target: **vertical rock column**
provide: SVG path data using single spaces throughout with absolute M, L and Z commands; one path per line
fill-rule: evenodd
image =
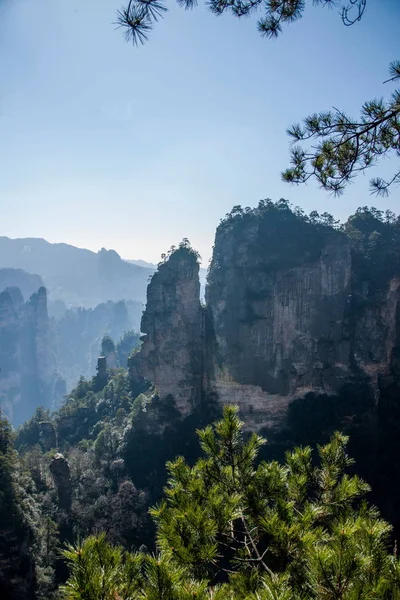
M 179 411 L 184 416 L 190 413 L 201 398 L 202 368 L 202 308 L 200 302 L 199 266 L 197 255 L 191 248 L 182 245 L 160 264 L 148 286 L 146 308 L 143 314 L 141 326 L 143 346 L 138 358 L 138 374 L 155 384 L 161 398 L 172 396 Z
M 23 303 L 23 299 L 19 289 L 14 288 L 3 291 L 0 295 L 0 409 L 8 418 L 13 423 L 15 423 L 16 412 L 18 411 L 21 400 L 21 380 L 20 357 L 20 343 L 21 325 L 18 312 L 19 306 Z
M 53 395 L 54 375 L 56 368 L 55 356 L 52 352 L 51 346 L 50 325 L 47 310 L 47 295 L 45 287 L 41 287 L 28 301 L 21 310 L 21 365 L 22 387 L 22 398 L 17 423 L 29 418 L 39 404 L 47 408 L 53 408 Z
M 67 459 L 60 453 L 56 453 L 53 458 L 49 466 L 58 494 L 59 504 L 59 508 L 69 513 L 71 508 L 72 489 L 70 467 Z

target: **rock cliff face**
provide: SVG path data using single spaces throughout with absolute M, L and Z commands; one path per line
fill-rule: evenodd
M 4 291 L 0 295 L 0 407 L 13 424 L 17 425 L 30 417 L 34 409 L 40 404 L 46 407 L 52 407 L 55 362 L 51 350 L 49 321 L 47 313 L 47 305 L 46 290 L 42 287 L 25 304 L 18 288 L 10 288 Z
M 142 318 L 141 329 L 143 336 L 142 350 L 137 360 L 140 375 L 155 384 L 161 397 L 173 396 L 178 410 L 185 416 L 199 403 L 201 398 L 203 369 L 202 314 L 200 299 L 199 267 L 196 255 L 191 249 L 182 245 L 164 262 L 160 264 L 148 287 L 146 308 Z
M 225 221 L 218 227 L 206 294 L 208 313 L 210 351 L 206 353 L 210 359 L 206 375 L 208 387 L 216 392 L 220 402 L 239 404 L 253 423 L 273 425 L 280 420 L 290 400 L 309 391 L 330 393 L 338 391 L 350 374 L 349 340 L 345 331 L 350 296 L 351 262 L 350 242 L 346 236 L 331 229 L 319 228 L 299 219 L 290 211 L 277 209 L 245 213 Z
M 187 248 L 174 252 L 159 268 L 148 287 L 146 309 L 142 322 L 144 341 L 141 353 L 136 360 L 139 374 L 155 383 L 161 397 L 174 396 L 179 412 L 185 417 L 201 399 L 214 398 L 218 404 L 237 403 L 249 427 L 279 431 L 298 413 L 294 410 L 303 399 L 318 412 L 321 406 L 332 404 L 339 426 L 376 409 L 389 387 L 392 396 L 400 390 L 400 233 L 393 247 L 394 234 L 381 219 L 360 214 L 347 224 L 343 231 L 337 231 L 320 218 L 307 218 L 290 210 L 284 201 L 276 204 L 266 201 L 253 210 L 237 208 L 221 222 L 217 231 L 206 291 L 206 307 L 202 308 L 199 302 L 198 268 L 195 254 Z M 380 243 L 372 245 L 382 224 Z M 358 400 L 347 401 L 350 396 Z

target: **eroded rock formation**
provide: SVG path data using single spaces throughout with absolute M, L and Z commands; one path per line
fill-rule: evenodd
M 349 340 L 344 330 L 351 296 L 351 255 L 349 238 L 333 229 L 318 227 L 299 219 L 290 210 L 251 211 L 222 222 L 217 231 L 206 294 L 208 325 L 208 352 L 207 387 L 215 391 L 220 402 L 238 404 L 252 422 L 271 425 L 280 420 L 291 399 L 312 391 L 330 393 L 338 391 L 350 373 Z
M 15 426 L 31 416 L 36 406 L 41 405 L 52 408 L 55 371 L 55 360 L 52 352 L 50 338 L 50 327 L 47 311 L 47 300 L 45 288 L 41 287 L 25 304 L 18 288 L 9 288 L 0 294 L 0 406 L 6 415 Z
M 142 318 L 141 330 L 144 335 L 142 350 L 137 359 L 139 363 L 138 370 L 141 376 L 154 383 L 162 397 L 173 396 L 178 410 L 186 416 L 200 401 L 202 391 L 203 361 L 203 329 L 202 325 L 203 315 L 200 300 L 199 266 L 196 254 L 188 247 L 182 246 L 161 264 L 148 285 L 146 308 Z
M 148 287 L 146 310 L 142 319 L 143 344 L 141 353 L 135 361 L 139 375 L 155 383 L 161 397 L 173 396 L 179 411 L 185 417 L 202 398 L 214 398 L 218 404 L 233 403 L 239 405 L 249 427 L 279 430 L 295 415 L 298 402 L 304 399 L 318 411 L 321 403 L 340 398 L 333 410 L 340 424 L 377 408 L 384 389 L 400 390 L 400 235 L 393 225 L 369 213 L 358 213 L 350 219 L 343 231 L 334 230 L 323 219 L 307 218 L 290 210 L 285 202 L 274 204 L 268 201 L 253 210 L 236 209 L 222 221 L 217 230 L 206 290 L 206 307 L 202 308 L 199 301 L 198 267 L 195 253 L 187 247 L 182 247 L 161 264 Z
M 59 504 L 59 508 L 66 511 L 68 513 L 71 507 L 72 489 L 69 461 L 60 453 L 56 453 L 50 463 L 49 468 L 53 478 L 58 494 Z

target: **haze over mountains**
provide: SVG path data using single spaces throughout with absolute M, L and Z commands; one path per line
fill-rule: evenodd
M 141 261 L 126 262 L 113 250 L 101 249 L 98 253 L 61 243 L 52 244 L 43 239 L 32 238 L 14 239 L 0 237 L 0 407 L 15 425 L 30 416 L 39 403 L 53 410 L 62 401 L 63 395 L 75 385 L 81 375 L 89 379 L 94 374 L 103 336 L 107 335 L 117 342 L 129 331 L 139 331 L 148 280 L 157 266 Z
M 97 253 L 62 243 L 51 243 L 39 238 L 28 238 L 12 239 L 0 236 L 0 268 L 22 269 L 28 273 L 40 275 L 48 292 L 50 302 L 62 301 L 68 306 L 93 307 L 104 302 L 125 299 L 135 300 L 141 303 L 145 301 L 147 282 L 155 267 L 145 267 L 122 259 L 117 252 L 103 248 Z
M 45 285 L 42 279 L 39 275 L 27 273 L 21 269 L 9 268 L 0 268 L 0 293 L 7 288 L 19 288 L 20 291 L 25 299 L 27 299 L 41 287 Z
M 265 199 L 254 210 L 235 206 L 217 226 L 204 303 L 200 301 L 199 255 L 186 239 L 163 256 L 147 287 L 145 311 L 133 327 L 131 307 L 143 306 L 137 299 L 110 300 L 93 307 L 73 306 L 58 316 L 48 317 L 46 288 L 42 286 L 27 300 L 20 291 L 46 281 L 46 277 L 8 268 L 0 271 L 0 282 L 8 286 L 0 294 L 0 409 L 17 427 L 15 443 L 21 465 L 16 473 L 30 472 L 33 484 L 20 486 L 28 492 L 21 506 L 31 506 L 45 519 L 35 535 L 58 549 L 67 541 L 104 531 L 112 542 L 129 548 L 152 544 L 153 530 L 146 520 L 149 506 L 158 503 L 166 480 L 165 462 L 179 455 L 196 461 L 195 432 L 217 417 L 226 405 L 237 404 L 246 430 L 262 433 L 268 440 L 261 457 L 278 461 L 297 444 L 324 444 L 335 430 L 350 436 L 351 454 L 356 458 L 359 475 L 372 484 L 371 500 L 394 525 L 394 540 L 400 530 L 398 510 L 400 433 L 400 216 L 362 207 L 341 226 L 329 215 L 292 209 L 287 201 Z M 88 253 L 95 267 L 103 259 L 112 291 L 127 290 L 126 267 L 146 270 L 152 267 L 126 263 L 115 253 Z M 227 454 L 218 453 L 217 480 L 226 456 L 235 454 L 232 471 L 250 455 L 254 436 L 245 453 L 237 453 L 236 417 L 225 426 L 234 435 L 226 441 Z M 7 525 L 2 560 L 21 574 L 17 552 L 11 553 Z M 278 463 L 264 472 L 280 497 L 280 490 L 292 485 L 290 478 L 275 487 Z M 300 462 L 292 458 L 296 483 L 311 463 L 304 452 Z M 194 493 L 209 491 L 209 480 L 199 488 L 198 469 L 183 469 L 183 475 L 195 473 Z M 333 472 L 329 461 L 329 477 L 321 477 L 319 467 L 309 486 L 312 491 L 318 478 L 324 487 Z M 347 460 L 334 441 L 330 447 L 339 460 Z M 51 577 L 57 560 L 55 551 L 48 563 Z M 330 500 L 337 506 L 337 496 L 328 488 Z M 36 599 L 55 600 L 56 596 L 36 595 Z M 35 599 L 23 593 L 14 600 Z M 15 539 L 26 540 L 26 528 Z M 293 485 L 296 499 L 300 488 Z M 90 273 L 94 283 L 99 274 Z

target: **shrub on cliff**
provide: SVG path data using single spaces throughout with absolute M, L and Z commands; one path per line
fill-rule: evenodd
M 109 545 L 103 536 L 89 538 L 81 545 L 68 548 L 64 553 L 72 573 L 62 590 L 65 598 L 80 600 L 92 598 L 115 599 L 141 598 L 172 600 L 206 599 L 279 600 L 387 599 L 400 597 L 400 567 L 396 556 L 389 552 L 390 526 L 362 498 L 370 488 L 358 476 L 345 473 L 352 462 L 346 453 L 347 438 L 339 433 L 334 434 L 329 444 L 319 448 L 316 463 L 309 448 L 299 448 L 287 454 L 285 464 L 275 462 L 255 464 L 259 451 L 265 440 L 255 434 L 245 441 L 236 408 L 226 407 L 223 419 L 199 432 L 203 456 L 192 468 L 181 457 L 168 465 L 170 477 L 162 503 L 151 511 L 157 525 L 158 556 L 150 556 L 145 553 L 130 554 Z

